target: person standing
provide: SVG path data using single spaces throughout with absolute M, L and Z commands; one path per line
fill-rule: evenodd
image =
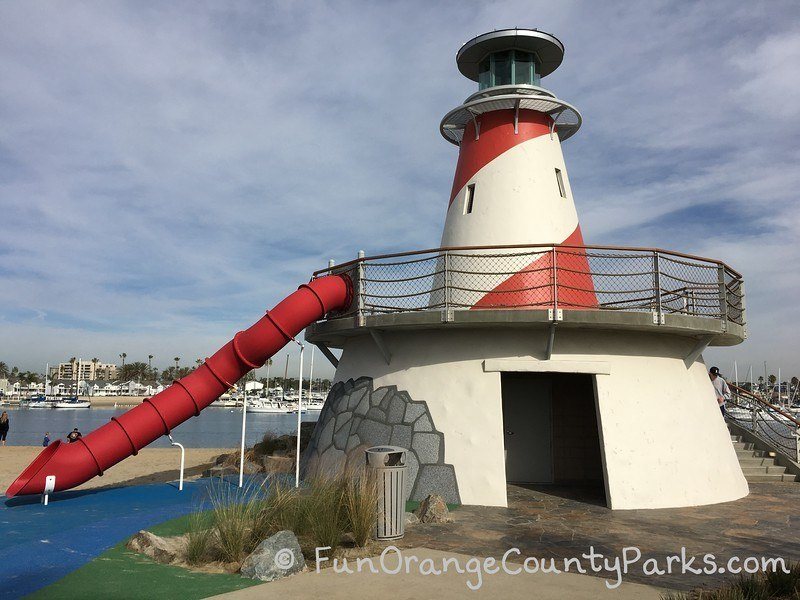
M 6 411 L 3 411 L 0 415 L 0 441 L 2 442 L 2 446 L 6 446 L 6 440 L 10 425 L 9 417 Z
M 716 395 L 717 401 L 723 417 L 726 417 L 726 409 L 725 405 L 727 400 L 731 399 L 731 391 L 726 381 L 720 376 L 718 367 L 714 366 L 709 370 L 709 376 Z
M 50 441 L 49 432 L 46 432 L 43 439 L 43 444 L 42 442 L 43 447 L 47 447 L 50 443 Z

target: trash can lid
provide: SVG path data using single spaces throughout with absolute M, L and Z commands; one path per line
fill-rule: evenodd
M 367 464 L 374 467 L 381 466 L 389 466 L 398 467 L 405 466 L 405 457 L 408 450 L 405 448 L 393 446 L 375 446 L 365 450 Z
M 366 452 L 371 453 L 377 453 L 400 452 L 405 452 L 409 451 L 406 448 L 393 446 L 375 446 L 367 449 L 366 448 Z

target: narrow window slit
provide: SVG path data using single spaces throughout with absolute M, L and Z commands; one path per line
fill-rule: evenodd
M 465 199 L 464 210 L 464 214 L 468 214 L 472 213 L 473 208 L 474 198 L 475 184 L 469 184 L 467 188 Z

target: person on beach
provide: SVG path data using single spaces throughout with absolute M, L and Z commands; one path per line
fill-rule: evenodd
M 718 367 L 714 366 L 709 371 L 709 376 L 716 394 L 717 400 L 722 416 L 725 417 L 726 413 L 725 402 L 731 398 L 731 391 L 726 381 L 720 376 Z
M 8 415 L 6 411 L 3 411 L 0 415 L 0 441 L 2 442 L 2 446 L 6 446 L 6 440 L 9 429 L 10 423 Z
M 78 428 L 74 428 L 73 431 L 68 434 L 67 438 L 69 443 L 71 443 L 75 442 L 82 437 L 82 435 L 79 431 Z
M 43 444 L 42 442 L 43 447 L 47 447 L 49 445 L 50 441 L 49 432 L 46 432 L 43 439 Z

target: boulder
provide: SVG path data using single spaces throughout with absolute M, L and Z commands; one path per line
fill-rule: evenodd
M 286 530 L 278 532 L 260 543 L 256 548 L 243 562 L 241 568 L 241 576 L 264 581 L 271 581 L 302 571 L 305 566 L 304 558 L 298 541 L 293 532 Z
M 405 525 L 406 527 L 414 525 L 419 524 L 420 521 L 416 514 L 412 512 L 405 512 Z
M 436 494 L 431 494 L 423 500 L 415 513 L 421 523 L 446 523 L 451 521 L 448 508 L 443 498 Z
M 238 476 L 239 472 L 239 467 L 238 458 L 236 464 L 222 464 L 211 467 L 203 472 L 203 477 L 213 477 L 220 478 L 228 476 Z M 244 474 L 250 475 L 262 472 L 263 470 L 261 466 L 254 462 L 246 459 L 244 463 Z
M 205 470 L 203 473 L 203 477 L 211 477 L 220 478 L 234 475 L 238 475 L 238 469 L 231 466 L 222 465 L 218 465 Z
M 245 457 L 243 468 L 244 474 L 254 474 L 262 472 L 262 467 L 257 463 L 249 460 Z M 237 466 L 236 464 L 238 474 L 238 463 Z
M 284 456 L 264 456 L 263 458 L 264 470 L 268 473 L 288 473 L 293 471 L 295 467 L 295 462 L 292 458 Z
M 141 530 L 130 539 L 126 544 L 126 548 L 132 551 L 148 556 L 158 563 L 168 564 L 174 562 L 179 558 L 181 551 L 181 543 L 180 538 L 166 539 L 144 530 Z

